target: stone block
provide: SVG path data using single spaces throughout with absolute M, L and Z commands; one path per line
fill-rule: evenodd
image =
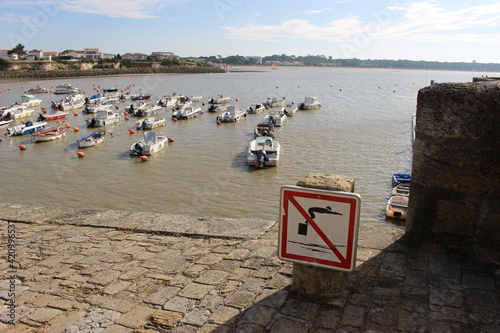
M 117 324 L 134 329 L 137 329 L 145 325 L 148 321 L 150 317 L 155 311 L 155 310 L 146 306 L 138 305 L 128 312 L 120 316 L 116 322 Z

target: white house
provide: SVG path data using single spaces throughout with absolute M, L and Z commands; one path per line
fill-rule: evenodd
M 1 59 L 10 60 L 18 60 L 18 58 L 17 54 L 14 53 L 10 55 L 7 52 L 11 50 L 0 50 L 0 57 Z
M 103 57 L 103 53 L 100 52 L 98 48 L 84 48 L 85 58 L 100 59 L 104 58 Z
M 147 60 L 147 56 L 148 57 L 146 54 L 138 53 L 126 53 L 122 55 L 123 60 L 124 59 L 133 60 Z

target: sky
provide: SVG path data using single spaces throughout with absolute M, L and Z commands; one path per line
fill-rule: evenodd
M 500 0 L 422 0 L 418 1 L 398 0 L 208 0 L 0 0 L 0 49 L 8 50 L 20 43 L 28 50 L 61 51 L 69 49 L 99 48 L 101 52 L 115 54 L 134 53 L 171 52 L 182 57 L 243 55 L 248 56 L 269 56 L 275 54 L 302 56 L 309 54 L 337 58 L 380 59 L 398 59 L 455 62 L 500 63 Z

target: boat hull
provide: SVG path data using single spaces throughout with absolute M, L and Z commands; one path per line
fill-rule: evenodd
M 44 142 L 51 141 L 62 138 L 62 137 L 66 135 L 66 130 L 64 129 L 62 130 L 56 130 L 58 131 L 52 130 L 43 131 L 33 134 L 33 136 L 32 136 L 35 142 Z
M 77 144 L 79 148 L 86 148 L 95 146 L 100 144 L 105 141 L 106 137 L 106 132 L 103 130 L 98 130 L 80 138 L 77 140 Z
M 386 217 L 391 218 L 397 219 L 406 220 L 407 216 L 408 199 L 410 199 L 406 196 L 392 196 L 389 200 L 387 204 L 386 211 Z

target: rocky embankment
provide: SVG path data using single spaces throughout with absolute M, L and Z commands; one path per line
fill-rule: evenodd
M 221 68 L 211 67 L 162 67 L 158 68 L 131 68 L 109 69 L 70 70 L 32 70 L 10 71 L 0 71 L 0 79 L 23 79 L 28 78 L 39 79 L 48 78 L 71 77 L 93 76 L 114 75 L 129 75 L 160 74 L 194 74 L 217 73 L 225 73 L 225 70 Z

